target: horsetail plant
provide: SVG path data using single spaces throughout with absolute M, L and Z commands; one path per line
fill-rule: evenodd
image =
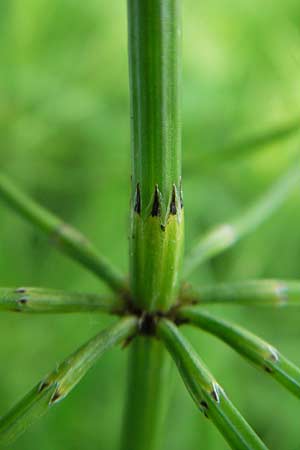
M 181 0 L 128 0 L 128 20 L 132 153 L 132 178 L 130 242 L 129 258 L 130 268 L 129 279 L 115 268 L 79 233 L 19 190 L 4 174 L 0 174 L 0 196 L 7 204 L 43 231 L 57 247 L 105 282 L 113 290 L 111 295 L 72 293 L 48 289 L 21 287 L 0 289 L 0 310 L 25 313 L 108 313 L 116 316 L 115 324 L 101 332 L 76 351 L 40 382 L 7 414 L 0 418 L 0 446 L 9 444 L 28 428 L 36 419 L 66 397 L 104 352 L 121 343 L 129 349 L 128 388 L 121 448 L 125 450 L 157 450 L 160 446 L 163 423 L 167 408 L 172 362 L 168 352 L 174 360 L 185 384 L 197 406 L 216 426 L 233 450 L 260 450 L 268 448 L 241 415 L 179 329 L 183 325 L 193 325 L 218 337 L 244 357 L 269 374 L 296 396 L 300 396 L 300 370 L 279 353 L 279 351 L 250 332 L 212 316 L 201 309 L 202 304 L 223 303 L 250 305 L 287 305 L 300 303 L 300 281 L 256 280 L 196 287 L 187 284 L 188 275 L 200 264 L 227 249 L 254 230 L 276 210 L 300 181 L 300 170 L 292 169 L 241 216 L 215 228 L 202 237 L 185 260 L 181 271 L 184 233 L 184 214 L 181 172 L 181 122 L 180 111 L 181 47 Z M 250 141 L 250 148 L 288 136 L 299 129 L 297 122 L 276 133 L 270 133 Z M 234 154 L 239 150 L 233 144 Z

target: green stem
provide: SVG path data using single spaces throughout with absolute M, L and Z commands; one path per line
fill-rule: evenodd
M 181 192 L 181 137 L 179 93 L 180 71 L 181 0 L 128 0 L 129 57 L 132 130 L 132 178 L 131 221 L 131 285 L 134 300 L 138 306 L 148 310 L 160 309 L 165 310 L 175 301 L 178 284 L 178 273 L 181 259 L 183 235 L 183 216 Z
M 192 250 L 185 260 L 184 271 L 184 278 L 188 277 L 200 264 L 228 249 L 245 236 L 254 231 L 280 207 L 294 188 L 300 183 L 300 172 L 298 167 L 293 168 L 271 187 L 261 198 L 242 214 L 233 220 L 218 226 L 214 228 L 203 236 Z
M 63 362 L 34 388 L 17 404 L 4 416 L 0 418 L 0 446 L 9 444 L 13 441 L 29 427 L 34 421 L 47 412 L 55 405 L 66 397 L 101 356 L 104 352 L 135 335 L 138 330 L 138 320 L 134 317 L 127 317 L 122 319 L 107 329 L 99 333 L 82 346 Z
M 241 327 L 232 324 L 223 320 L 218 319 L 207 313 L 197 310 L 192 307 L 186 307 L 178 312 L 177 318 L 182 321 L 196 326 L 216 336 L 226 343 L 241 355 L 271 376 L 297 397 L 300 398 L 300 369 L 283 356 L 278 350 L 268 343 Z
M 121 274 L 105 260 L 105 258 L 97 252 L 91 243 L 79 232 L 54 215 L 17 188 L 7 177 L 0 173 L 0 195 L 7 203 L 11 207 L 28 220 L 41 229 L 44 233 L 50 237 L 51 241 L 65 253 L 72 258 L 76 260 L 85 267 L 102 279 L 115 291 L 123 295 L 127 292 L 127 286 L 125 281 Z
M 181 142 L 180 101 L 181 43 L 181 0 L 128 0 L 128 18 L 132 148 L 132 183 L 130 249 L 130 282 L 135 308 L 139 311 L 153 312 L 157 310 L 166 311 L 176 302 L 183 242 L 183 215 L 181 185 Z M 122 450 L 156 450 L 160 444 L 160 435 L 166 404 L 166 390 L 169 384 L 170 366 L 167 353 L 160 342 L 153 342 L 152 338 L 138 337 L 130 352 L 127 405 L 125 413 Z M 146 324 L 141 319 L 141 329 Z
M 152 450 L 160 447 L 164 420 L 168 404 L 168 399 L 170 392 L 170 375 L 171 361 L 165 349 L 160 342 L 152 338 L 142 337 L 136 337 L 130 349 L 128 373 L 128 388 L 121 445 L 121 450 Z
M 214 285 L 195 288 L 187 284 L 183 287 L 180 298 L 180 303 L 186 304 L 188 303 L 196 305 L 199 304 L 222 303 L 262 306 L 283 306 L 300 305 L 300 281 L 269 280 L 252 280 L 239 282 L 221 283 Z
M 0 288 L 0 311 L 6 311 L 28 313 L 72 313 L 95 312 L 102 312 L 114 314 L 121 313 L 124 308 L 124 303 L 118 296 L 117 298 L 96 294 L 88 294 L 67 292 L 58 290 L 27 287 L 19 288 Z

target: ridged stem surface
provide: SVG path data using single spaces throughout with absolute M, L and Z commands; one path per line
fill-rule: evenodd
M 207 313 L 193 307 L 187 307 L 178 312 L 178 318 L 186 322 L 202 329 L 214 335 L 219 338 L 256 366 L 272 376 L 276 380 L 292 393 L 300 398 L 300 369 L 283 356 L 279 351 L 267 342 L 245 329 L 229 322 L 217 318 Z
M 213 423 L 219 430 L 227 441 L 231 448 L 235 450 L 267 450 L 267 448 L 231 402 L 222 388 L 217 382 L 193 349 L 189 343 L 174 324 L 167 320 L 163 319 L 158 322 L 157 332 L 158 336 L 162 339 L 175 362 L 186 386 L 190 394 L 197 406 Z
M 270 306 L 279 307 L 296 305 L 300 305 L 300 281 L 291 280 L 269 279 L 263 279 L 261 280 L 249 280 L 238 282 L 219 283 L 211 286 L 196 287 L 186 284 L 182 289 L 180 300 L 182 304 L 192 304 L 194 305 L 218 303 L 242 305 L 249 306 Z
M 128 0 L 129 59 L 132 143 L 132 182 L 130 250 L 131 274 L 131 285 L 133 293 L 133 299 L 137 306 L 148 311 L 168 309 L 174 301 L 177 291 L 183 236 L 183 217 L 181 183 L 181 137 L 179 92 L 180 74 L 180 38 L 181 34 L 180 17 L 180 0 Z
M 124 308 L 124 303 L 120 298 L 107 295 L 69 292 L 59 290 L 39 288 L 29 287 L 20 287 L 18 288 L 0 288 L 0 311 L 8 311 L 12 312 L 48 314 L 53 313 L 79 313 L 102 312 L 114 314 L 120 313 Z
M 180 114 L 180 78 L 181 0 L 128 0 L 128 25 L 132 150 L 132 182 L 130 248 L 130 283 L 134 308 L 138 311 L 148 313 L 168 310 L 175 302 L 177 297 L 183 238 L 183 207 L 181 187 L 181 137 Z M 170 360 L 162 344 L 151 337 L 143 336 L 137 338 L 130 351 L 127 403 L 122 440 L 122 450 L 157 450 L 162 442 L 160 434 L 167 403 L 167 390 L 170 383 Z M 145 326 L 144 318 L 142 314 L 141 327 Z

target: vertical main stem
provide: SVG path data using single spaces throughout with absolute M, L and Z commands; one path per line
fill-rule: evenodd
M 129 67 L 130 73 L 131 120 L 132 138 L 132 180 L 130 252 L 131 274 L 131 287 L 133 294 L 133 299 L 138 307 L 147 311 L 166 310 L 174 303 L 177 289 L 183 238 L 183 217 L 181 183 L 181 146 L 180 93 L 181 17 L 180 0 L 128 0 Z
M 128 21 L 132 154 L 132 187 L 131 210 L 130 251 L 130 282 L 133 302 L 137 311 L 154 314 L 158 311 L 167 311 L 176 301 L 178 290 L 178 282 L 183 243 L 183 208 L 181 186 L 181 122 L 180 118 L 181 38 L 181 0 L 128 0 Z M 152 336 L 137 337 L 130 348 L 128 391 L 122 442 L 122 450 L 156 450 L 161 442 L 160 435 L 167 403 L 170 380 L 170 361 L 162 344 Z

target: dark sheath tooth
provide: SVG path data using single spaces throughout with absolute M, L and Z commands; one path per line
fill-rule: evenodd
M 56 390 L 50 401 L 51 404 L 53 404 L 57 402 L 61 399 L 62 395 L 58 390 Z
M 184 207 L 183 196 L 182 184 L 182 180 L 180 177 L 180 184 L 179 188 L 180 196 L 180 200 L 181 210 Z
M 134 207 L 134 211 L 138 214 L 142 213 L 141 212 L 141 198 L 140 189 L 140 185 L 138 182 L 136 189 L 135 202 Z
M 24 288 L 19 288 L 17 289 L 16 289 L 15 293 L 24 294 L 26 293 L 26 289 Z
M 161 211 L 160 210 L 160 205 L 159 192 L 157 184 L 155 187 L 154 198 L 153 205 L 151 213 L 152 218 L 153 217 L 160 216 Z
M 174 185 L 173 184 L 172 195 L 170 206 L 170 214 L 175 215 L 177 214 L 176 199 L 176 186 Z

